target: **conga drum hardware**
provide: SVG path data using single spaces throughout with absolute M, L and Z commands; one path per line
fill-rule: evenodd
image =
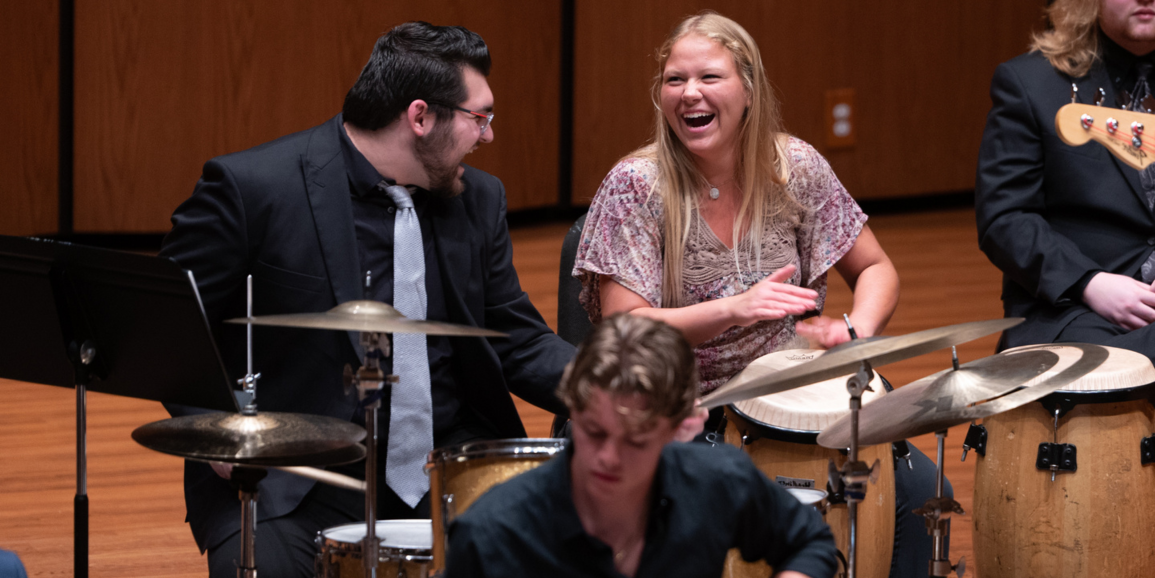
M 980 424 L 971 423 L 969 427 L 963 443 L 963 453 L 960 461 L 965 462 L 968 452 L 973 449 L 977 454 L 981 456 L 985 455 L 987 439 L 987 431 L 985 427 Z
M 1155 468 L 1143 466 L 1143 438 L 1155 430 L 1155 370 L 1147 356 L 1126 350 L 1100 346 L 1107 356 L 1096 369 L 1038 400 L 982 419 L 988 434 L 985 454 L 976 459 L 973 515 L 975 563 L 979 575 L 988 578 L 1031 576 L 1082 578 L 1101 576 L 1148 576 L 1155 565 L 1155 552 L 1150 545 L 1150 529 L 1155 527 Z M 1079 343 L 1032 346 L 1058 354 L 1061 362 L 1025 386 L 1024 392 L 1043 385 L 1089 351 Z M 1016 348 L 999 355 L 1013 355 L 1024 348 Z
M 1155 434 L 1151 434 L 1153 435 L 1142 439 L 1140 444 L 1141 460 L 1141 465 L 1147 465 L 1155 462 Z

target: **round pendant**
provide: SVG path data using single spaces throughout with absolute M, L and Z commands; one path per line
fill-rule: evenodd
M 709 195 L 712 200 L 716 200 L 720 197 L 720 193 L 717 187 L 711 187 L 710 192 L 709 190 Z

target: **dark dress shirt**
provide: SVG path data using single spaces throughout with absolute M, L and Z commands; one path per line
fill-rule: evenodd
M 738 548 L 746 561 L 765 560 L 777 571 L 794 570 L 815 578 L 831 577 L 836 570 L 836 550 L 830 529 L 813 508 L 802 505 L 781 487 L 767 479 L 741 451 L 729 446 L 673 442 L 663 449 L 656 474 L 643 551 L 635 577 L 720 577 L 728 550 Z M 530 576 L 571 577 L 618 577 L 610 547 L 585 532 L 573 504 L 570 466 L 571 449 L 536 468 L 490 490 L 451 524 L 446 578 Z
M 386 193 L 376 187 L 381 181 L 394 182 L 384 178 L 352 143 L 343 127 L 341 133 L 341 147 L 347 168 L 362 281 L 369 277 L 364 296 L 368 299 L 393 304 L 393 247 L 396 206 Z M 461 422 L 458 415 L 461 407 L 452 373 L 452 347 L 449 338 L 444 336 L 426 336 L 430 376 L 434 434 L 437 441 Z M 427 320 L 448 322 L 449 318 L 435 247 L 435 238 L 426 209 L 429 193 L 419 189 L 413 195 L 414 207 L 421 227 L 426 275 Z M 392 373 L 392 356 L 381 361 L 382 371 Z

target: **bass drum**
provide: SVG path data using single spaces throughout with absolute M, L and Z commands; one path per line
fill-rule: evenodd
M 493 486 L 536 467 L 564 449 L 566 440 L 550 438 L 520 438 L 474 442 L 438 449 L 430 453 L 425 469 L 430 478 L 430 487 L 434 558 L 433 571 L 438 574 L 444 570 L 449 524 L 455 517 L 465 512 L 474 501 Z
M 978 576 L 985 578 L 1025 576 L 1071 577 L 1112 576 L 1151 576 L 1155 565 L 1155 549 L 1151 544 L 1151 532 L 1155 527 L 1155 466 L 1141 464 L 1141 442 L 1155 431 L 1155 368 L 1145 355 L 1108 346 L 1109 358 L 1092 372 L 1041 400 L 982 420 L 987 432 L 985 455 L 979 454 L 976 463 L 974 499 L 974 546 Z M 1041 347 L 1060 355 L 1060 363 L 1028 385 L 1050 377 L 1082 356 L 1082 350 L 1073 346 L 1025 346 L 1007 351 Z M 1052 479 L 1051 460 L 1041 464 L 1040 443 L 1074 445 L 1073 453 L 1060 445 L 1060 467 Z
M 778 393 L 732 404 L 725 409 L 729 423 L 725 435 L 726 441 L 748 453 L 758 468 L 772 480 L 788 488 L 827 490 L 828 464 L 832 459 L 839 468 L 848 458 L 839 451 L 819 446 L 816 441 L 819 432 L 849 412 L 849 395 L 846 388 L 849 375 Z M 890 443 L 859 449 L 859 459 L 869 465 L 878 459 L 880 468 L 878 482 L 868 485 L 865 501 L 858 504 L 857 553 L 857 576 L 864 578 L 886 578 L 890 571 L 895 525 L 895 491 L 893 451 Z M 758 359 L 734 379 L 746 380 L 792 367 L 811 360 L 825 352 L 820 350 L 787 350 L 771 353 Z M 849 534 L 848 507 L 844 502 L 827 502 L 820 508 L 834 535 L 839 550 L 848 559 Z M 768 577 L 769 568 L 764 562 L 747 563 L 733 550 L 729 555 L 724 577 Z M 881 379 L 876 374 L 870 390 L 863 394 L 863 405 L 885 394 Z

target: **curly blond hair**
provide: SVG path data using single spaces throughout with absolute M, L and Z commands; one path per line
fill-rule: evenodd
M 698 389 L 698 376 L 696 360 L 693 350 L 679 331 L 663 322 L 644 317 L 622 313 L 607 318 L 595 326 L 580 346 L 575 357 L 567 367 L 559 386 L 558 394 L 573 413 L 586 410 L 595 388 L 614 396 L 640 395 L 646 400 L 646 408 L 639 411 L 618 407 L 632 428 L 644 428 L 658 417 L 669 418 L 675 425 L 687 417 L 693 409 Z

